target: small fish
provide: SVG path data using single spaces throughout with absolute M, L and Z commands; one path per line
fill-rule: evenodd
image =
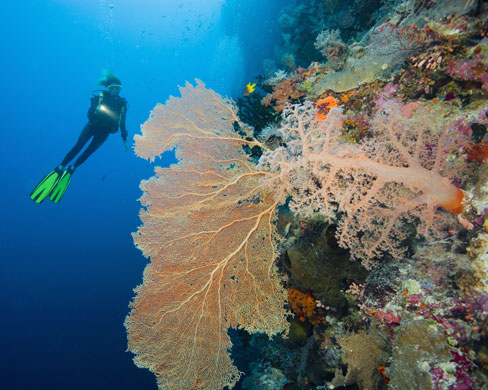
M 243 92 L 243 96 L 248 96 L 253 92 L 254 92 L 256 84 L 254 83 L 255 84 L 248 83 L 244 88 Z
M 283 235 L 284 237 L 288 236 L 288 233 L 289 235 L 291 225 L 292 225 L 290 221 L 289 224 L 288 222 L 284 229 Z

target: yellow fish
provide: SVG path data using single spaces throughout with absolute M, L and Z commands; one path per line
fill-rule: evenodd
M 254 92 L 256 84 L 254 83 L 255 84 L 248 83 L 244 88 L 243 92 L 243 96 L 247 96 Z

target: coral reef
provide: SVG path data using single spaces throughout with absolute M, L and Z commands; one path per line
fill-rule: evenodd
M 384 20 L 365 34 L 360 41 L 356 42 L 349 46 L 347 60 L 338 72 L 333 72 L 324 76 L 313 86 L 311 96 L 317 97 L 330 90 L 337 92 L 342 92 L 357 88 L 364 84 L 372 83 L 379 80 L 388 80 L 408 58 L 425 50 L 436 43 L 452 42 L 451 36 L 456 33 L 450 31 L 447 37 L 441 32 L 436 31 L 431 27 L 441 29 L 437 26 L 445 26 L 445 24 L 434 22 L 438 20 L 445 20 L 454 13 L 465 14 L 470 9 L 465 9 L 459 0 L 445 0 L 437 3 L 432 1 L 432 6 L 422 12 L 417 12 L 414 5 L 409 9 L 397 9 Z M 403 6 L 416 3 L 413 1 L 403 2 Z M 432 21 L 429 26 L 428 21 Z
M 487 95 L 486 88 L 488 5 L 480 1 L 399 1 L 386 2 L 377 12 L 370 30 L 356 35 L 322 16 L 316 24 L 307 13 L 320 14 L 318 1 L 285 8 L 281 21 L 284 33 L 283 48 L 299 67 L 288 73 L 280 72 L 280 83 L 287 77 L 306 89 L 301 108 L 285 105 L 283 120 L 266 131 L 278 142 L 259 162 L 280 175 L 279 183 L 294 183 L 287 190 L 287 212 L 294 211 L 297 217 L 283 219 L 287 238 L 286 254 L 282 259 L 287 285 L 308 295 L 310 311 L 308 315 L 296 310 L 292 325 L 300 322 L 301 341 L 290 348 L 302 354 L 302 363 L 294 370 L 284 371 L 292 389 L 327 389 L 345 386 L 374 389 L 479 389 L 488 387 L 487 313 L 488 309 L 488 178 Z M 388 142 L 388 126 L 399 141 L 408 139 L 408 159 L 417 156 L 423 167 L 430 170 L 435 164 L 426 161 L 438 153 L 445 166 L 438 171 L 445 181 L 463 190 L 462 204 L 444 207 L 459 220 L 433 206 L 434 230 L 423 226 L 426 209 L 409 218 L 400 217 L 396 237 L 405 251 L 387 250 L 370 271 L 358 277 L 358 269 L 349 268 L 348 252 L 339 252 L 333 235 L 326 238 L 324 231 L 341 231 L 340 227 L 348 217 L 348 207 L 357 204 L 367 191 L 354 198 L 354 173 L 340 177 L 349 198 L 336 199 L 328 181 L 334 170 L 323 164 L 324 154 L 331 151 L 343 158 L 350 153 L 360 159 L 367 145 Z M 364 220 L 355 218 L 343 231 L 354 232 L 354 239 L 365 240 Z M 261 363 L 284 368 L 285 362 L 266 358 L 271 350 L 262 348 Z M 337 65 L 312 55 L 311 41 L 326 59 L 338 53 Z M 306 149 L 310 144 L 320 152 L 319 160 L 306 158 Z M 432 142 L 431 136 L 440 137 L 446 130 L 452 144 Z M 349 247 L 353 255 L 365 247 L 362 241 L 354 241 Z M 389 205 L 381 200 L 372 215 L 379 216 Z M 361 337 L 374 343 L 368 348 L 355 348 Z M 419 154 L 415 151 L 415 126 L 420 130 Z M 343 115 L 329 110 L 328 102 L 336 102 Z M 328 1 L 332 14 L 342 8 L 338 2 Z M 385 228 L 384 220 L 373 224 L 375 234 Z M 297 24 L 308 22 L 309 30 L 298 33 Z M 396 145 L 384 148 L 385 153 L 397 153 Z M 325 306 L 312 308 L 312 298 Z M 324 140 L 335 137 L 337 143 L 326 144 Z M 382 240 L 378 234 L 371 242 Z M 297 103 L 296 99 L 288 99 L 287 103 Z M 335 118 L 335 126 L 327 125 Z M 297 135 L 300 125 L 304 131 Z
M 359 36 L 375 22 L 374 12 L 380 8 L 382 2 L 378 0 L 366 0 L 362 1 L 350 0 L 306 0 L 304 1 L 294 1 L 285 7 L 279 19 L 280 26 L 282 31 L 282 42 L 279 52 L 279 58 L 285 53 L 293 56 L 295 60 L 295 66 L 306 66 L 312 61 L 320 60 L 319 52 L 315 47 L 315 41 L 320 32 L 327 30 L 340 30 L 344 42 Z
M 388 369 L 387 374 L 389 378 L 389 387 L 396 390 L 408 388 L 425 389 L 434 388 L 433 378 L 430 371 L 436 372 L 438 370 L 433 371 L 432 365 L 444 366 L 448 370 L 453 370 L 449 363 L 450 357 L 447 337 L 440 327 L 426 320 L 411 320 L 403 319 L 402 323 L 392 347 L 392 363 Z M 404 370 L 407 365 L 409 370 Z
M 263 77 L 260 76 L 257 78 L 258 90 L 247 96 L 240 97 L 237 99 L 238 115 L 243 122 L 252 127 L 254 136 L 258 136 L 263 130 L 265 128 L 269 126 L 273 123 L 279 121 L 279 114 L 273 108 L 264 106 L 260 103 L 265 96 L 260 93 L 262 91 L 267 94 L 272 93 L 272 87 L 268 86 Z
M 199 83 L 182 88 L 182 99 L 171 98 L 165 106 L 158 105 L 136 140 L 136 153 L 150 159 L 175 146 L 179 163 L 167 169 L 156 168 L 156 176 L 142 183 L 142 225 L 134 236 L 136 244 L 151 260 L 128 317 L 129 349 L 136 354 L 136 363 L 157 373 L 160 388 L 211 389 L 215 388 L 308 390 L 342 388 L 380 390 L 391 389 L 476 390 L 488 387 L 488 86 L 488 5 L 487 1 L 427 0 L 354 1 L 308 0 L 291 2 L 281 14 L 282 43 L 276 54 L 281 71 L 269 64 L 267 76 L 258 79 L 259 91 L 239 100 L 239 117 L 236 106 Z

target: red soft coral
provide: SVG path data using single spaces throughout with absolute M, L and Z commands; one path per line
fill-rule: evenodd
M 262 105 L 269 106 L 273 104 L 274 111 L 280 112 L 284 109 L 285 105 L 291 100 L 295 100 L 305 95 L 306 91 L 299 83 L 301 79 L 299 74 L 296 73 L 281 81 L 278 85 L 274 87 L 273 92 L 262 99 Z

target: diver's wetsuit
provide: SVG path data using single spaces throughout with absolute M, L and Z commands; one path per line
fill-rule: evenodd
M 82 164 L 95 150 L 105 142 L 110 133 L 116 133 L 120 125 L 122 138 L 125 143 L 127 137 L 126 122 L 127 102 L 124 98 L 112 95 L 107 91 L 103 91 L 91 98 L 91 105 L 87 114 L 89 121 L 83 129 L 74 147 L 68 153 L 61 163 L 62 166 L 66 166 L 80 151 L 92 136 L 94 138 L 86 149 L 78 158 L 74 164 L 75 169 Z M 102 109 L 97 111 L 98 105 L 101 105 Z

